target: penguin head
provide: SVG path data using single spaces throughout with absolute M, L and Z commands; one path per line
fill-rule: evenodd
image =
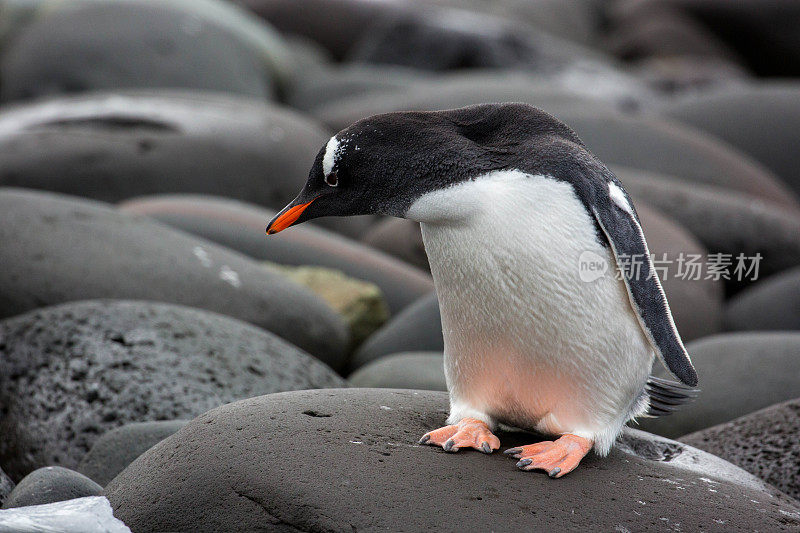
M 559 122 L 528 104 L 482 104 L 448 111 L 399 112 L 376 115 L 357 122 L 333 136 L 316 156 L 307 181 L 298 196 L 269 222 L 266 233 L 273 234 L 305 221 L 324 216 L 346 216 L 375 214 L 403 217 L 414 202 L 427 193 L 465 181 L 490 171 L 514 166 L 520 152 L 519 138 L 528 137 L 544 123 Z

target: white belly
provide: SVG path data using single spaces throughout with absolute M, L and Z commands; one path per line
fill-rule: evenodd
M 568 432 L 598 440 L 604 432 L 616 433 L 630 416 L 650 370 L 654 354 L 633 313 L 623 281 L 615 279 L 615 262 L 609 249 L 598 242 L 592 220 L 569 184 L 539 176 L 530 176 L 517 171 L 503 171 L 424 196 L 409 209 L 408 217 L 422 222 L 422 232 L 440 302 L 445 346 L 445 370 L 454 410 L 480 411 L 500 422 L 555 434 Z M 591 282 L 581 281 L 578 261 L 587 251 L 606 260 L 608 267 L 605 275 Z

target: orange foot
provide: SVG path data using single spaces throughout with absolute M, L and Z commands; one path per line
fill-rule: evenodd
M 593 445 L 591 440 L 571 434 L 565 434 L 555 441 L 546 441 L 507 450 L 504 453 L 520 460 L 515 466 L 523 470 L 541 469 L 547 471 L 550 478 L 558 478 L 574 470 Z
M 490 430 L 486 422 L 473 418 L 464 418 L 455 425 L 449 425 L 427 433 L 420 439 L 419 443 L 440 446 L 446 451 L 455 452 L 464 447 L 470 447 L 487 454 L 500 447 L 500 441 Z

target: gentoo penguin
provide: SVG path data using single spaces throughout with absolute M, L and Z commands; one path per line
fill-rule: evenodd
M 654 269 L 636 211 L 620 181 L 584 145 L 569 127 L 540 109 L 524 104 L 486 104 L 445 111 L 388 113 L 364 119 L 333 136 L 317 156 L 303 190 L 266 226 L 269 235 L 315 217 L 381 214 L 419 221 L 442 313 L 445 373 L 450 397 L 449 425 L 425 434 L 419 442 L 440 446 L 451 453 L 467 446 L 489 454 L 501 446 L 493 431 L 500 424 L 551 435 L 559 438 L 508 450 L 522 470 L 544 469 L 553 478 L 569 473 L 591 449 L 606 456 L 625 424 L 636 417 L 665 415 L 694 396 L 697 376 L 674 323 L 666 298 Z M 649 376 L 655 353 L 682 384 Z M 587 260 L 595 267 L 590 276 L 580 270 Z

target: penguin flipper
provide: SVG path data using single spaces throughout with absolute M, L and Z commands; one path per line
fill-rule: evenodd
M 596 196 L 597 203 L 590 207 L 594 217 L 610 246 L 625 283 L 631 305 L 646 336 L 668 370 L 683 383 L 692 387 L 698 384 L 697 375 L 675 325 L 664 291 L 654 269 L 644 235 L 632 205 L 618 182 L 609 181 L 607 190 Z

